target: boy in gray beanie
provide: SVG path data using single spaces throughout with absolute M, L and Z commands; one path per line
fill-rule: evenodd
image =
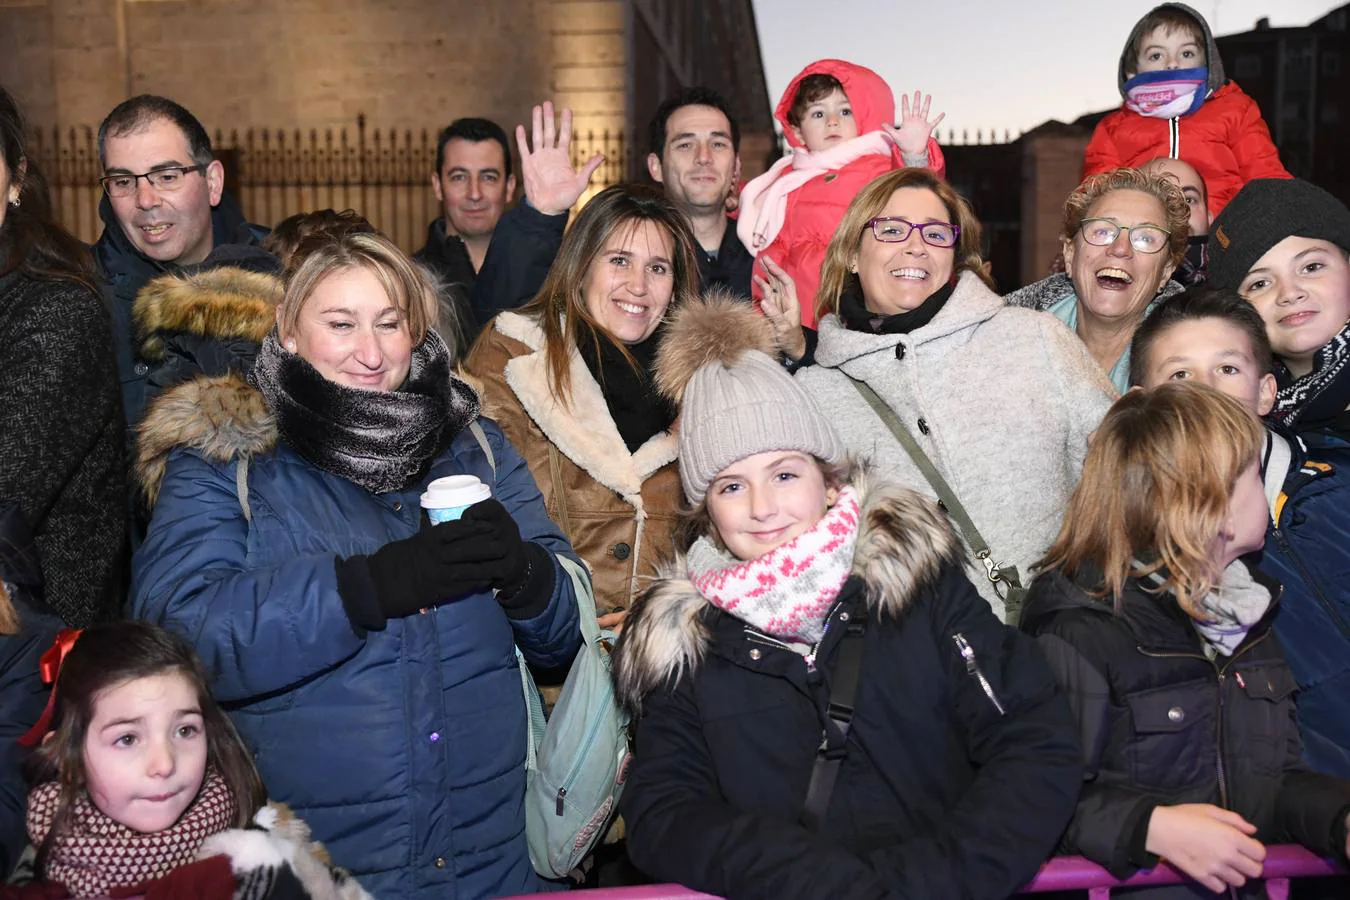
M 1214 222 L 1208 243 L 1210 284 L 1236 290 L 1261 313 L 1277 360 L 1274 369 L 1279 389 L 1271 419 L 1302 432 L 1320 432 L 1350 438 L 1350 328 L 1350 210 L 1329 193 L 1308 182 L 1295 179 L 1258 179 L 1247 184 Z

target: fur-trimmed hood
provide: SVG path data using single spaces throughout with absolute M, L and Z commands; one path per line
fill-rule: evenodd
M 190 273 L 175 272 L 159 276 L 148 282 L 138 293 L 132 310 L 139 356 L 157 363 L 165 357 L 165 336 L 180 333 L 220 340 L 239 339 L 260 343 L 276 322 L 275 312 L 283 293 L 282 280 L 274 275 L 232 266 L 218 266 Z
M 234 373 L 216 377 L 200 377 L 176 386 L 160 394 L 154 401 L 139 425 L 136 446 L 135 475 L 150 507 L 154 506 L 169 456 L 176 447 L 194 449 L 210 461 L 223 462 L 268 451 L 277 444 L 278 432 L 276 422 L 261 393 L 240 375 Z
M 851 572 L 867 584 L 867 603 L 871 614 L 895 617 L 906 609 L 920 592 L 933 586 L 945 566 L 961 562 L 964 553 L 949 521 L 936 504 L 913 491 L 871 475 L 855 464 L 846 480 L 858 494 L 861 509 L 860 526 Z M 703 614 L 713 605 L 697 592 L 690 580 L 683 555 L 660 567 L 656 579 L 631 608 L 614 657 L 614 675 L 621 702 L 636 715 L 646 694 L 698 667 L 712 637 Z

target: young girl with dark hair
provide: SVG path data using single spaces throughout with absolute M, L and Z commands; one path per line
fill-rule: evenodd
M 272 831 L 282 813 L 274 807 L 262 816 L 266 796 L 251 755 L 231 722 L 211 696 L 201 662 L 185 640 L 150 623 L 130 621 L 94 626 L 81 633 L 63 632 L 53 650 L 60 666 L 48 711 L 23 742 L 42 741 L 29 762 L 28 833 L 37 850 L 34 868 L 38 885 L 8 890 L 4 898 L 138 896 L 150 898 L 229 897 L 247 880 L 257 900 L 292 900 L 319 886 L 318 880 L 301 885 L 295 874 L 323 871 L 273 838 L 265 849 L 256 836 L 225 834 L 257 823 Z M 344 873 L 334 872 L 317 876 L 327 889 L 349 899 L 366 896 Z M 243 874 L 266 863 L 276 865 L 262 883 Z

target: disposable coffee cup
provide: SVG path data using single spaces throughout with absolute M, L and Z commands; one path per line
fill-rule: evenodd
M 456 475 L 433 480 L 419 499 L 421 507 L 426 510 L 429 519 L 432 524 L 458 520 L 469 506 L 490 498 L 491 492 L 490 488 L 473 475 Z

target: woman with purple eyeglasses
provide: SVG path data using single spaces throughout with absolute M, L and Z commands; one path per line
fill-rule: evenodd
M 1090 435 L 1117 394 L 1080 340 L 1050 314 L 1007 306 L 992 288 L 980 254 L 980 226 L 967 202 L 930 171 L 910 168 L 891 172 L 871 182 L 853 201 L 831 241 L 821 273 L 819 341 L 813 363 L 795 374 L 834 422 L 850 451 L 871 457 L 882 473 L 943 503 L 976 559 L 973 580 L 1000 618 L 1014 624 L 1031 568 L 1055 538 L 1066 503 L 1077 481 Z

